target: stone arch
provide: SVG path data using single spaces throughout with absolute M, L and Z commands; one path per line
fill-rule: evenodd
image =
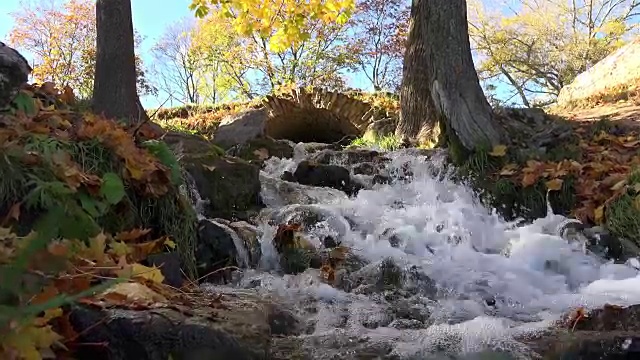
M 284 96 L 267 96 L 263 104 L 268 113 L 268 119 L 265 126 L 265 134 L 276 139 L 286 139 L 296 142 L 318 142 L 331 143 L 336 142 L 347 136 L 361 136 L 375 115 L 371 105 L 367 103 L 348 96 L 342 93 L 329 91 L 319 88 L 315 88 L 308 92 L 303 88 L 299 88 Z

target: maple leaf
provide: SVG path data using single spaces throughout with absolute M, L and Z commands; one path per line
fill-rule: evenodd
M 563 182 L 563 180 L 558 178 L 556 178 L 546 182 L 545 184 L 548 190 L 553 191 L 557 191 L 561 190 Z
M 164 281 L 164 277 L 159 269 L 156 266 L 150 267 L 135 263 L 137 264 L 131 264 L 126 266 L 121 270 L 116 271 L 116 275 L 126 278 L 140 278 L 150 280 L 154 282 L 161 283 Z
M 506 155 L 507 146 L 505 145 L 497 145 L 493 147 L 492 151 L 488 153 L 491 156 L 498 157 L 502 157 Z
M 518 172 L 517 171 L 518 165 L 513 163 L 505 165 L 500 171 L 499 174 L 503 176 L 509 176 L 514 174 Z
M 52 327 L 48 325 L 44 326 L 37 326 L 34 322 L 30 322 L 21 326 L 14 325 L 12 331 L 5 335 L 2 341 L 2 346 L 3 350 L 15 356 L 10 355 L 6 358 L 18 358 L 26 360 L 39 360 L 43 358 L 42 353 L 48 350 L 51 351 L 50 347 L 58 341 L 62 340 L 62 336 L 53 331 Z
M 594 210 L 594 220 L 596 224 L 603 224 L 604 220 L 604 205 L 601 205 Z
M 126 256 L 132 252 L 132 250 L 128 245 L 123 242 L 119 241 L 116 241 L 109 244 L 110 248 L 109 253 L 114 255 L 119 258 L 119 257 Z
M 327 283 L 332 284 L 335 280 L 335 269 L 331 266 L 327 264 L 325 264 L 320 268 L 321 276 L 322 280 L 326 282 Z
M 114 285 L 101 294 L 101 297 L 120 303 L 117 305 L 123 305 L 127 302 L 136 302 L 149 304 L 156 303 L 168 303 L 167 299 L 162 295 L 154 291 L 146 285 L 136 282 L 122 282 Z
M 525 173 L 522 179 L 522 185 L 523 187 L 527 187 L 532 185 L 536 183 L 540 177 L 538 174 L 532 172 L 528 172 L 526 173 Z
M 133 229 L 128 231 L 124 231 L 120 232 L 115 235 L 115 239 L 125 242 L 136 240 L 146 235 L 151 232 L 151 229 L 142 229 L 136 228 L 138 229 Z

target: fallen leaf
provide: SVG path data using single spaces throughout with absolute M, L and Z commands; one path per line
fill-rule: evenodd
M 43 289 L 40 293 L 36 295 L 31 299 L 31 303 L 34 304 L 41 304 L 45 303 L 49 301 L 58 295 L 59 295 L 59 291 L 55 286 L 51 285 Z
M 594 210 L 594 220 L 596 224 L 602 224 L 604 219 L 604 205 L 601 205 Z
M 176 243 L 172 240 L 168 238 L 162 243 L 171 249 L 175 249 L 176 247 Z
M 101 296 L 107 298 L 111 297 L 111 299 L 122 299 L 123 303 L 127 301 L 132 302 L 157 303 L 168 303 L 167 299 L 162 295 L 154 291 L 145 285 L 137 282 L 126 282 L 122 283 L 119 283 L 106 290 Z
M 499 175 L 505 176 L 509 176 L 514 174 L 518 172 L 517 171 L 518 165 L 513 163 L 509 164 L 508 164 L 503 167 L 500 172 Z
M 545 184 L 548 190 L 553 191 L 557 191 L 561 190 L 563 182 L 563 180 L 559 178 L 556 178 L 546 182 Z
M 124 231 L 120 232 L 115 235 L 115 239 L 125 242 L 136 240 L 150 233 L 152 229 L 141 229 L 137 228 L 129 231 Z
M 496 157 L 502 157 L 506 155 L 507 146 L 505 145 L 497 145 L 493 147 L 492 151 L 488 153 L 490 155 Z
M 161 272 L 160 269 L 154 266 L 150 267 L 135 263 L 137 264 L 126 265 L 122 270 L 115 271 L 117 275 L 126 278 L 140 278 L 150 280 L 154 282 L 161 283 L 164 281 L 164 277 Z
M 534 173 L 525 173 L 522 180 L 522 186 L 525 187 L 531 186 L 537 182 L 539 178 L 539 176 Z
M 640 195 L 636 195 L 634 198 L 633 203 L 634 208 L 639 211 L 640 211 Z

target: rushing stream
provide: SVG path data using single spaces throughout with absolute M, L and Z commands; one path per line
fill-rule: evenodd
M 556 228 L 565 218 L 551 214 L 528 225 L 519 227 L 507 222 L 478 203 L 469 188 L 449 181 L 438 161 L 415 155 L 405 150 L 387 154 L 392 160 L 387 166 L 396 174 L 407 161 L 411 162 L 412 182 L 397 181 L 389 185 L 376 185 L 370 190 L 362 190 L 352 199 L 333 189 L 297 187 L 297 191 L 308 192 L 285 198 L 273 189 L 283 171 L 292 169 L 306 154 L 297 146 L 295 159 L 269 159 L 263 171 L 263 198 L 269 209 L 283 217 L 298 206 L 291 203 L 291 198 L 301 198 L 327 217 L 308 233 L 310 241 L 320 248 L 323 236 L 332 235 L 370 263 L 358 272 L 376 272 L 382 262 L 392 259 L 405 273 L 402 295 L 358 289 L 347 292 L 322 282 L 318 270 L 312 269 L 296 275 L 277 275 L 277 254 L 271 241 L 276 229 L 264 222 L 261 242 L 262 256 L 260 268 L 246 270 L 233 286 L 275 295 L 287 302 L 307 324 L 307 331 L 300 338 L 318 359 L 350 359 L 362 352 L 385 354 L 400 359 L 435 359 L 464 358 L 473 359 L 528 358 L 522 344 L 514 340 L 548 327 L 563 314 L 577 306 L 598 307 L 606 303 L 622 305 L 640 304 L 640 277 L 633 267 L 609 262 L 585 251 L 581 243 L 566 240 L 556 234 Z M 393 229 L 395 243 L 388 241 L 388 229 Z

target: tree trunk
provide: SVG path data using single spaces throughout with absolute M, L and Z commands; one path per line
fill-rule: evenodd
M 411 23 L 404 60 L 401 93 L 401 115 L 396 134 L 403 139 L 415 139 L 434 131 L 439 120 L 445 121 L 447 130 L 454 133 L 465 148 L 471 150 L 483 143 L 494 145 L 499 144 L 503 136 L 503 129 L 494 118 L 491 108 L 484 95 L 473 63 L 469 41 L 466 5 L 466 0 L 413 0 L 411 10 Z
M 148 120 L 148 116 L 142 107 L 137 93 L 136 78 L 136 63 L 134 49 L 134 38 L 132 21 L 131 0 L 96 0 L 96 7 L 97 47 L 95 77 L 93 95 L 93 108 L 95 112 L 101 113 L 110 118 L 125 119 L 132 123 Z

